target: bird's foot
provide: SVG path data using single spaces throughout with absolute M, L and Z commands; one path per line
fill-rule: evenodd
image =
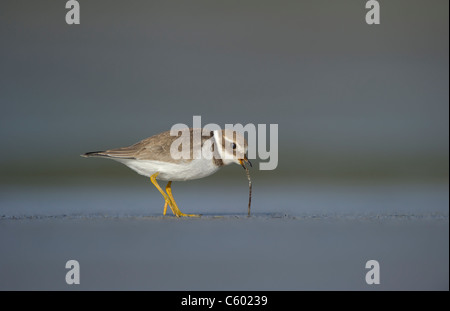
M 177 206 L 177 205 L 172 203 L 170 200 L 170 199 L 165 201 L 164 209 L 163 214 L 165 216 L 167 212 L 167 206 L 169 206 L 176 217 L 201 217 L 201 215 L 199 214 L 186 214 L 181 212 Z
M 201 217 L 201 215 L 199 214 L 188 214 L 182 213 L 177 207 L 174 212 L 175 216 L 178 217 Z

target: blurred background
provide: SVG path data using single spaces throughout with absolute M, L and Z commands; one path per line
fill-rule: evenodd
M 252 172 L 257 179 L 275 178 L 293 182 L 301 180 L 364 179 L 448 180 L 449 165 L 449 62 L 448 1 L 391 1 L 382 3 L 380 26 L 370 26 L 365 23 L 366 10 L 363 1 L 151 1 L 81 1 L 81 25 L 66 25 L 64 1 L 2 1 L 0 12 L 1 63 L 0 78 L 0 104 L 1 182 L 18 184 L 34 182 L 59 183 L 61 179 L 111 177 L 136 178 L 135 173 L 116 163 L 79 158 L 80 153 L 129 145 L 149 136 L 169 129 L 175 123 L 192 124 L 192 115 L 201 115 L 203 123 L 279 124 L 279 167 L 276 171 Z M 236 169 L 225 168 L 218 179 L 235 174 Z
M 449 2 L 444 0 L 407 0 L 381 1 L 381 25 L 366 25 L 366 2 L 361 0 L 319 1 L 315 0 L 293 1 L 145 1 L 81 0 L 81 25 L 66 25 L 64 0 L 1 0 L 0 5 L 0 221 L 0 246 L 6 250 L 0 257 L 0 289 L 68 289 L 63 279 L 65 261 L 74 258 L 81 261 L 85 289 L 133 289 L 368 289 L 364 281 L 364 263 L 369 259 L 381 260 L 383 289 L 448 289 L 449 128 Z M 207 178 L 173 185 L 174 196 L 183 212 L 205 214 L 201 220 L 161 218 L 163 199 L 148 179 L 113 161 L 80 158 L 81 153 L 130 145 L 144 138 L 170 129 L 176 123 L 192 124 L 193 115 L 201 115 L 203 124 L 279 124 L 279 167 L 271 172 L 252 169 L 254 218 L 247 219 L 248 186 L 243 169 L 234 164 Z M 229 216 L 222 221 L 213 218 L 224 214 Z M 42 216 L 47 220 L 28 221 Z

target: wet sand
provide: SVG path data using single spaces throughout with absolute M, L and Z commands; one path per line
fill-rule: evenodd
M 171 217 L 66 217 L 31 219 L 3 219 L 0 224 L 0 242 L 2 249 L 0 264 L 0 290 L 71 290 L 75 289 L 98 290 L 331 290 L 448 290 L 449 260 L 448 218 L 440 217 L 423 219 L 411 216 L 372 218 L 332 218 L 320 217 L 298 218 L 287 215 L 264 215 L 250 217 L 231 215 L 225 217 L 209 216 L 198 219 L 178 219 Z M 380 264 L 381 284 L 368 286 L 365 282 L 365 262 L 375 258 Z M 69 286 L 65 282 L 65 263 L 70 259 L 79 260 L 81 284 Z
M 254 215 L 246 217 L 245 188 L 237 197 L 226 203 L 224 196 L 212 206 L 194 205 L 200 198 L 188 190 L 178 192 L 183 211 L 204 213 L 201 218 L 179 219 L 171 216 L 161 217 L 161 199 L 145 188 L 125 191 L 95 189 L 60 190 L 52 198 L 43 191 L 29 191 L 27 197 L 19 197 L 10 189 L 1 196 L 0 239 L 0 290 L 260 290 L 449 290 L 449 232 L 448 209 L 448 186 L 432 187 L 422 193 L 403 186 L 409 196 L 397 189 L 394 194 L 372 188 L 365 195 L 363 189 L 358 189 L 357 195 L 351 195 L 344 189 L 326 190 L 327 199 L 307 187 L 300 193 L 302 208 L 295 207 L 294 197 L 288 198 L 281 193 L 282 200 L 264 198 L 258 191 L 253 204 Z M 81 284 L 68 286 L 65 282 L 65 263 L 72 258 L 80 262 Z M 373 259 L 380 263 L 380 285 L 366 285 L 366 262 Z M 221 194 L 212 190 L 210 199 Z M 78 193 L 69 200 L 68 193 Z M 231 207 L 224 213 L 224 203 Z M 352 199 L 341 200 L 337 197 Z

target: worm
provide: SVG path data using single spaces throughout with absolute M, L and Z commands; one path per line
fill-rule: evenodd
M 251 214 L 251 207 L 252 191 L 252 184 L 250 176 L 250 173 L 247 167 L 245 167 L 245 169 L 249 184 L 249 194 L 248 211 L 248 216 L 252 215 Z

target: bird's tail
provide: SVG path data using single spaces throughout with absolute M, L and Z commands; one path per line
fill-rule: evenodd
M 108 157 L 108 154 L 105 153 L 105 151 L 97 151 L 93 152 L 88 152 L 81 155 L 81 157 Z

